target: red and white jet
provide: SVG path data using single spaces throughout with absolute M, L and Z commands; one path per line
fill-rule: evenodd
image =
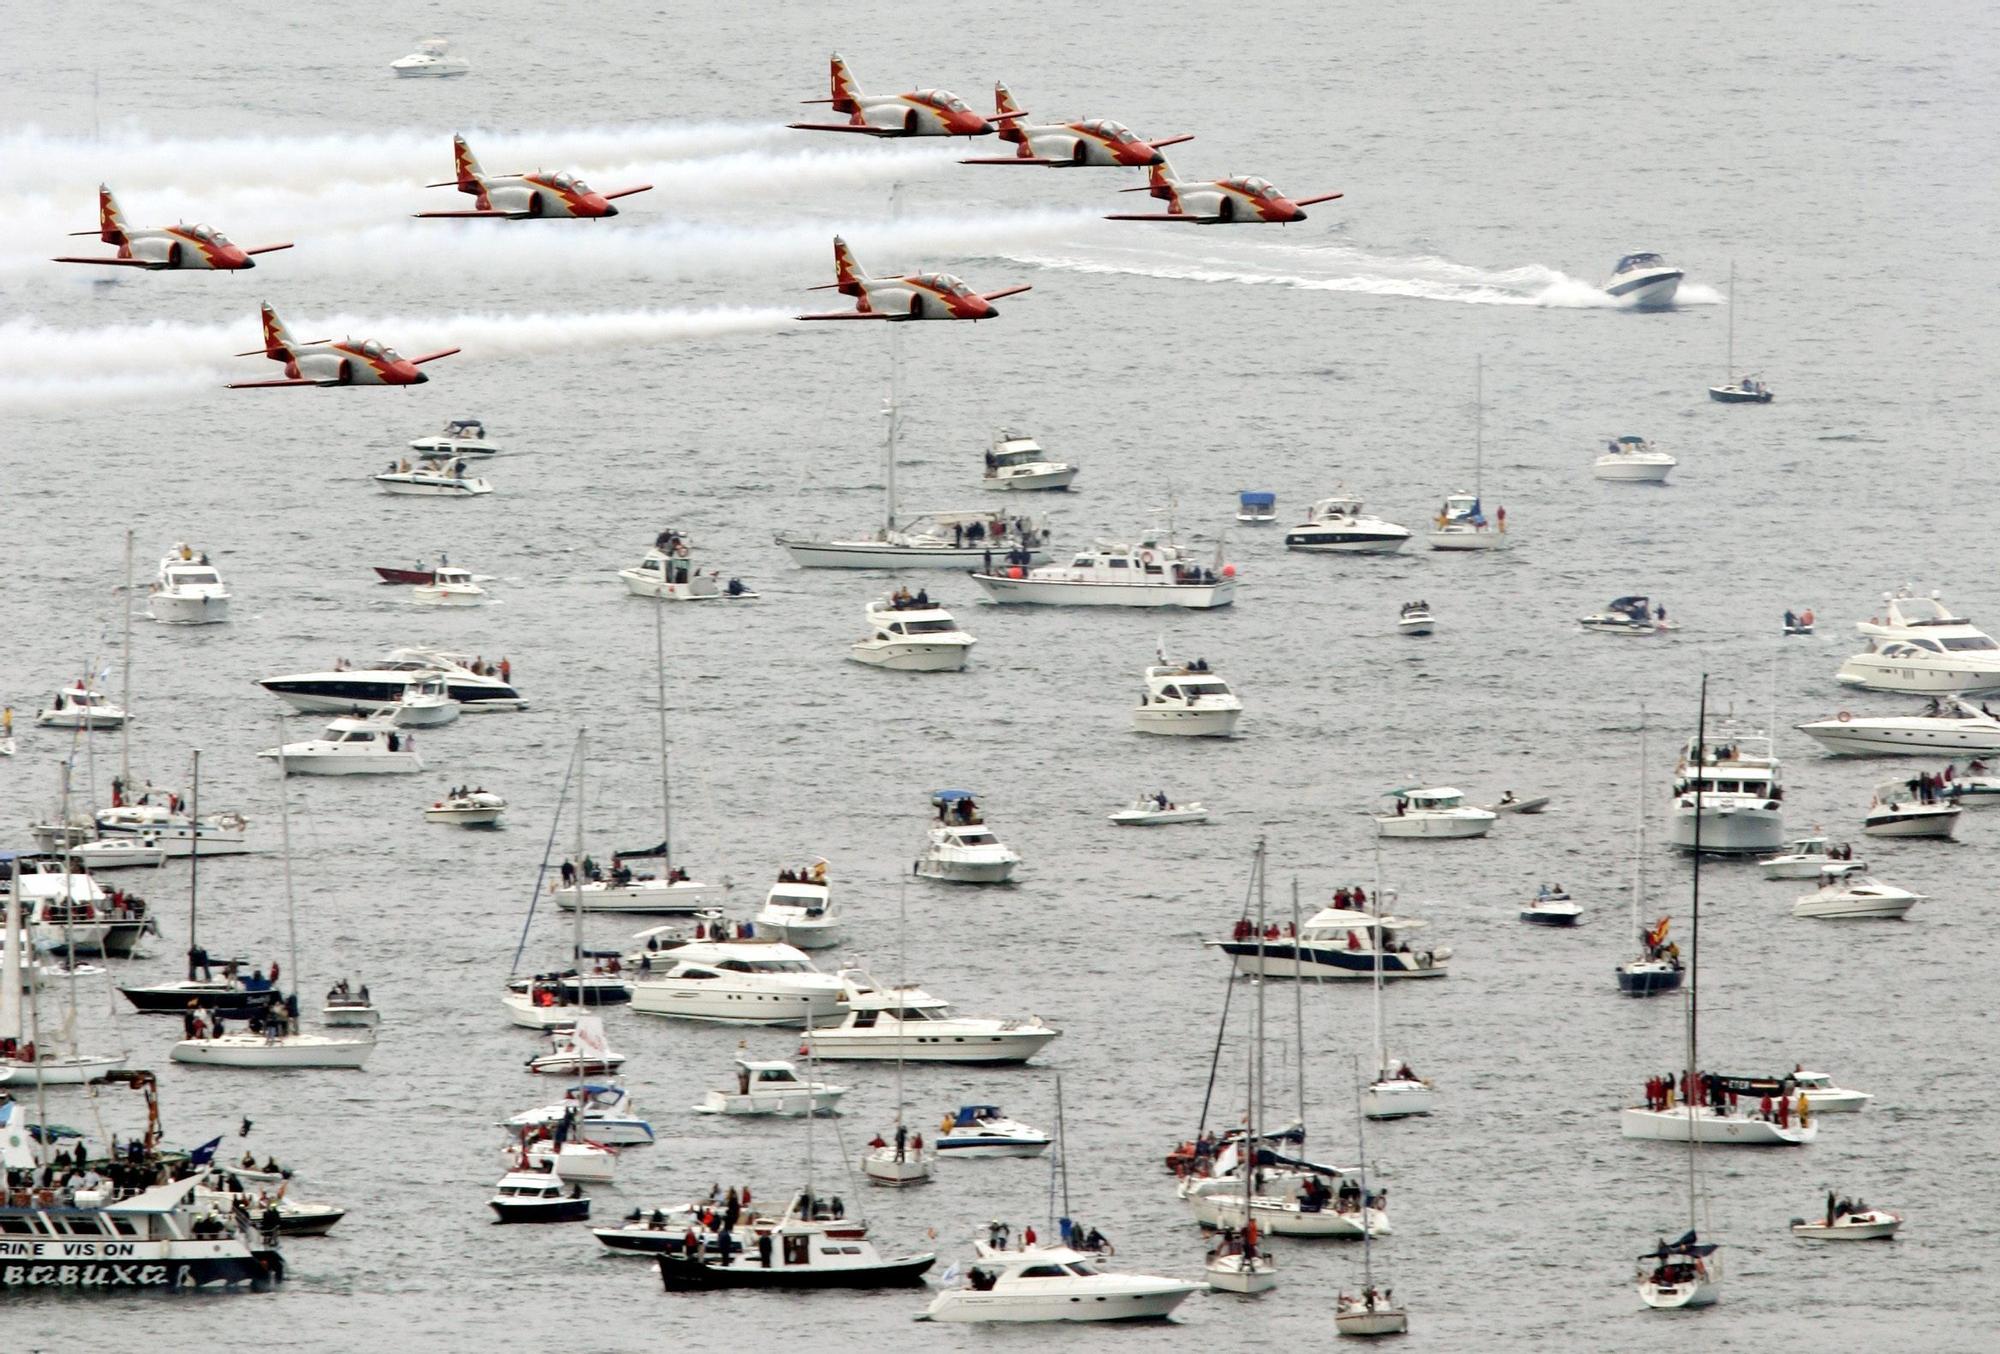
M 999 313 L 990 302 L 1032 289 L 1028 284 L 985 294 L 974 293 L 961 279 L 949 274 L 933 273 L 893 278 L 872 278 L 861 268 L 844 240 L 836 236 L 833 243 L 837 281 L 811 290 L 834 289 L 857 300 L 856 311 L 799 315 L 799 320 L 974 320 L 994 318 Z
M 429 377 L 419 369 L 420 365 L 462 351 L 456 347 L 407 359 L 375 340 L 320 340 L 298 343 L 267 302 L 261 308 L 264 347 L 236 356 L 262 356 L 284 363 L 285 379 L 229 383 L 227 388 L 372 385 L 404 386 L 428 382 Z
M 462 136 L 453 135 L 455 180 L 426 185 L 430 187 L 451 186 L 476 198 L 477 210 L 424 212 L 413 214 L 420 218 L 575 219 L 612 217 L 620 214 L 610 200 L 651 190 L 650 184 L 599 193 L 572 174 L 543 172 L 497 175 L 485 174 Z
M 988 120 L 951 92 L 935 89 L 892 95 L 873 95 L 861 93 L 842 56 L 836 53 L 831 56 L 831 98 L 802 101 L 811 104 L 826 103 L 850 119 L 844 123 L 788 123 L 791 129 L 856 133 L 884 137 L 941 136 L 977 136 L 993 134 L 997 122 L 1026 116 L 1018 111 Z
M 1169 211 L 1161 214 L 1111 214 L 1105 219 L 1203 224 L 1272 223 L 1287 224 L 1306 220 L 1305 206 L 1344 197 L 1339 192 L 1298 199 L 1285 198 L 1268 180 L 1251 175 L 1206 182 L 1176 180 L 1171 166 L 1163 157 L 1150 166 L 1148 186 L 1120 191 L 1145 192 L 1168 203 Z
M 108 185 L 99 185 L 99 229 L 72 233 L 79 236 L 94 235 L 119 249 L 113 257 L 59 257 L 52 261 L 80 264 L 135 267 L 147 269 L 240 270 L 257 266 L 250 256 L 292 248 L 291 242 L 244 249 L 207 225 L 177 224 L 168 228 L 133 230 L 128 224 Z
M 1028 126 L 1016 121 L 1024 116 L 1004 82 L 995 84 L 996 121 L 1001 121 L 998 136 L 1016 147 L 1014 156 L 961 160 L 962 164 L 1033 165 L 1056 167 L 1145 167 L 1162 162 L 1160 148 L 1194 139 L 1191 133 L 1153 141 L 1143 140 L 1117 121 L 1094 119 L 1058 124 Z

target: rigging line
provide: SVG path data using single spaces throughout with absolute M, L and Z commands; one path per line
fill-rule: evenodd
M 568 763 L 541 863 L 538 869 L 530 904 L 510 968 L 510 977 L 519 973 L 519 962 L 527 944 L 531 925 L 548 870 L 548 863 L 561 822 L 561 811 L 576 768 L 577 759 L 574 752 Z M 580 893 L 577 900 L 579 908 L 583 905 Z

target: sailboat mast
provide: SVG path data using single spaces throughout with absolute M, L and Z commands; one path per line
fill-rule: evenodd
M 1646 844 L 1646 816 L 1645 809 L 1648 757 L 1648 745 L 1645 708 L 1642 703 L 1640 733 L 1639 784 L 1636 800 L 1636 845 L 1632 899 L 1633 923 L 1635 930 L 1643 930 L 1643 874 Z
M 891 324 L 889 336 L 890 359 L 889 392 L 885 409 L 884 484 L 885 497 L 884 540 L 890 540 L 897 526 L 898 504 L 896 469 L 900 428 L 900 413 L 903 355 L 901 325 Z M 899 181 L 890 185 L 889 214 L 892 221 L 900 218 L 903 184 Z
M 123 598 L 123 648 L 120 708 L 126 714 L 120 725 L 120 768 L 123 794 L 131 794 L 130 747 L 131 705 L 131 653 L 133 590 L 133 530 L 128 526 L 125 536 L 125 578 Z
M 1729 277 L 1729 292 L 1726 311 L 1727 329 L 1727 352 L 1725 376 L 1725 387 L 1733 380 L 1735 367 L 1733 352 L 1734 320 L 1736 300 L 1735 265 L 1732 259 Z
M 905 969 L 905 939 L 907 875 L 899 883 L 897 939 L 897 963 L 896 986 L 899 1003 L 903 1001 L 906 982 Z M 904 1044 L 901 1036 L 899 1016 L 899 1030 L 895 1071 L 896 1114 L 895 1123 L 899 1128 L 903 1125 L 905 1105 L 904 1090 Z
M 1386 935 L 1382 926 L 1382 891 L 1379 837 L 1375 849 L 1375 887 L 1372 899 L 1372 907 L 1377 923 L 1374 936 L 1374 961 L 1372 977 L 1373 1029 L 1376 1075 L 1380 1077 L 1386 1075 L 1387 1063 L 1383 1032 L 1382 988 L 1383 980 L 1382 956 L 1386 943 Z
M 1364 1256 L 1364 1292 L 1372 1291 L 1372 1227 L 1368 1218 L 1369 1196 L 1366 1162 L 1365 1133 L 1366 1114 L 1364 1110 L 1361 1078 L 1357 1066 L 1354 1070 L 1356 1088 L 1357 1162 L 1362 1194 L 1361 1211 L 1361 1228 Z
M 1253 1126 L 1261 1116 L 1262 1102 L 1266 1084 L 1265 1061 L 1265 996 L 1268 983 L 1266 933 L 1265 844 L 1260 838 L 1255 857 L 1255 869 L 1257 889 L 1258 971 L 1254 1020 L 1255 1035 L 1249 1122 L 1246 1126 L 1246 1142 L 1250 1155 L 1246 1164 L 1253 1174 L 1257 1155 L 1257 1146 Z
M 196 975 L 198 882 L 199 874 L 199 838 L 200 749 L 192 752 L 192 763 L 189 810 L 190 832 L 190 881 L 189 904 L 188 979 L 191 983 Z
M 662 826 L 662 874 L 671 882 L 673 855 L 671 843 L 671 805 L 667 725 L 663 630 L 664 591 L 655 597 L 656 699 L 657 706 Z
M 1687 1018 L 1687 1097 L 1689 1197 L 1689 1232 L 1697 1231 L 1697 1152 L 1696 1109 L 1701 1096 L 1698 1067 L 1698 987 L 1701 851 L 1701 833 L 1704 778 L 1701 773 L 1706 751 L 1706 705 L 1707 677 L 1704 673 L 1701 684 L 1698 718 L 1695 795 L 1694 857 L 1692 867 L 1690 948 Z
M 1071 1217 L 1067 1159 L 1066 1124 L 1061 1074 L 1057 1072 L 1055 1085 L 1059 1167 L 1062 1204 L 1061 1218 L 1066 1221 Z M 1051 1229 L 1061 1240 L 1063 1236 L 1061 1227 L 1052 1223 Z
M 584 886 L 589 882 L 585 876 L 583 865 L 585 857 L 585 816 L 586 806 L 585 765 L 587 758 L 586 729 L 579 727 L 575 751 L 578 797 L 575 825 L 576 876 L 573 915 L 573 956 L 577 985 L 577 1005 L 582 1006 L 582 920 L 584 909 Z
M 1293 986 L 1295 1023 L 1302 1032 L 1304 1027 L 1302 990 L 1304 981 L 1298 961 L 1303 943 L 1300 904 L 1299 884 L 1295 875 L 1291 892 L 1292 914 L 1293 950 L 1295 973 Z M 1302 1108 L 1305 1102 L 1305 1082 L 1304 1065 L 1302 1057 L 1296 1064 L 1296 1084 L 1298 1103 Z M 1301 1117 L 1301 1130 L 1304 1125 Z
M 277 762 L 280 780 L 279 785 L 282 867 L 282 874 L 287 913 L 288 941 L 289 950 L 288 963 L 292 978 L 292 1001 L 296 1006 L 301 988 L 300 980 L 288 810 L 288 777 L 283 738 L 283 721 L 281 717 L 276 720 L 278 728 Z M 296 1011 L 290 1013 L 296 1018 Z
M 1480 501 L 1483 511 L 1483 354 L 1476 357 L 1475 440 L 1475 499 Z

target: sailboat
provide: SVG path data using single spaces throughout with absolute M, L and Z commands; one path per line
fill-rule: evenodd
M 1646 848 L 1647 738 L 1643 708 L 1641 714 L 1638 808 L 1636 815 L 1634 873 L 1631 922 L 1640 944 L 1639 956 L 1616 969 L 1619 990 L 1626 995 L 1643 997 L 1680 989 L 1684 974 L 1676 946 L 1670 946 L 1666 938 L 1670 919 L 1662 918 L 1650 928 L 1641 921 L 1644 896 L 1643 872 Z
M 521 965 L 543 885 L 548 876 L 548 864 L 573 779 L 581 776 L 580 756 L 582 733 L 567 767 L 527 914 L 524 920 L 502 1002 L 511 1023 L 520 1027 L 546 1031 L 573 1028 L 578 1018 L 585 1014 L 580 986 L 565 986 L 562 974 L 521 975 Z M 577 912 L 573 948 L 581 959 L 581 912 Z M 579 827 L 578 850 L 581 855 L 581 831 Z
M 1475 453 L 1475 485 L 1472 493 L 1459 492 L 1448 494 L 1440 511 L 1433 520 L 1428 542 L 1433 550 L 1456 551 L 1498 550 L 1508 548 L 1504 508 L 1498 511 L 1497 526 L 1487 518 L 1483 504 L 1483 357 L 1476 366 Z
M 1735 282 L 1735 266 L 1732 261 L 1729 277 L 1729 297 L 1727 311 L 1727 352 L 1724 384 L 1707 390 L 1712 401 L 1724 403 L 1771 403 L 1775 394 L 1756 376 L 1736 377 L 1734 355 L 1734 319 L 1736 311 L 1737 290 Z
M 874 1148 L 862 1159 L 862 1172 L 873 1183 L 891 1187 L 901 1187 L 929 1182 L 933 1178 L 936 1155 L 935 1149 L 926 1157 L 921 1133 L 914 1134 L 914 1144 L 905 1121 L 907 1109 L 904 1090 L 904 1047 L 898 1042 L 895 1064 L 896 1118 L 891 1138 Z M 896 990 L 900 993 L 906 989 L 907 981 L 903 970 L 907 880 L 899 886 L 898 942 L 898 972 Z
M 1388 1055 L 1384 1035 L 1382 946 L 1375 946 L 1372 979 L 1373 1027 L 1375 1073 L 1362 1094 L 1361 1106 L 1363 1117 L 1382 1120 L 1429 1114 L 1433 1106 L 1434 1088 L 1431 1082 L 1416 1075 L 1405 1060 L 1396 1060 L 1393 1064 Z M 1379 922 L 1385 902 L 1380 866 L 1379 839 L 1376 846 L 1375 887 L 1371 903 Z M 1293 906 L 1296 914 L 1296 886 Z
M 1263 1066 L 1266 977 L 1256 980 L 1255 1037 L 1247 1049 L 1244 1141 L 1252 1156 L 1240 1172 L 1242 1229 L 1226 1228 L 1206 1256 L 1205 1265 L 1210 1288 L 1249 1295 L 1269 1291 L 1277 1286 L 1274 1257 L 1258 1247 L 1258 1227 L 1252 1206 L 1262 1139 Z M 1266 844 L 1260 839 L 1252 862 L 1258 906 L 1257 926 L 1260 966 L 1265 923 L 1265 888 Z M 1296 1000 L 1300 985 L 1293 985 Z
M 1377 1289 L 1372 1275 L 1372 1239 L 1369 1233 L 1363 1232 L 1364 1286 L 1359 1294 L 1340 1293 L 1337 1298 L 1335 1320 L 1337 1335 L 1364 1337 L 1406 1333 L 1408 1329 L 1408 1311 L 1394 1302 L 1392 1288 Z M 1357 1120 L 1358 1175 L 1363 1197 L 1368 1197 L 1367 1181 L 1365 1123 L 1367 1118 L 1365 1095 L 1359 1088 L 1357 1075 L 1357 1099 L 1363 1109 Z

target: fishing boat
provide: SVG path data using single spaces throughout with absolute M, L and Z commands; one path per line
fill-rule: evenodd
M 1901 1228 L 1904 1217 L 1889 1210 L 1871 1207 L 1864 1202 L 1839 1198 L 1829 1190 L 1824 1218 L 1813 1219 L 1793 1218 L 1790 1224 L 1791 1233 L 1800 1239 L 1834 1241 L 1886 1240 L 1892 1238 Z
M 1729 277 L 1725 377 L 1724 385 L 1708 388 L 1709 397 L 1716 402 L 1732 404 L 1754 403 L 1769 404 L 1775 395 L 1759 377 L 1749 375 L 1735 377 L 1736 365 L 1734 359 L 1734 322 L 1738 295 L 1735 266 L 1732 260 Z
M 488 605 L 494 600 L 476 580 L 470 571 L 453 566 L 440 566 L 434 573 L 431 581 L 413 586 L 411 590 L 411 602 L 420 605 L 461 608 Z
M 1394 800 L 1393 811 L 1374 816 L 1379 837 L 1431 839 L 1459 839 L 1484 837 L 1498 819 L 1494 812 L 1467 804 L 1463 792 L 1453 787 L 1427 787 L 1406 786 L 1384 792 L 1383 797 Z

